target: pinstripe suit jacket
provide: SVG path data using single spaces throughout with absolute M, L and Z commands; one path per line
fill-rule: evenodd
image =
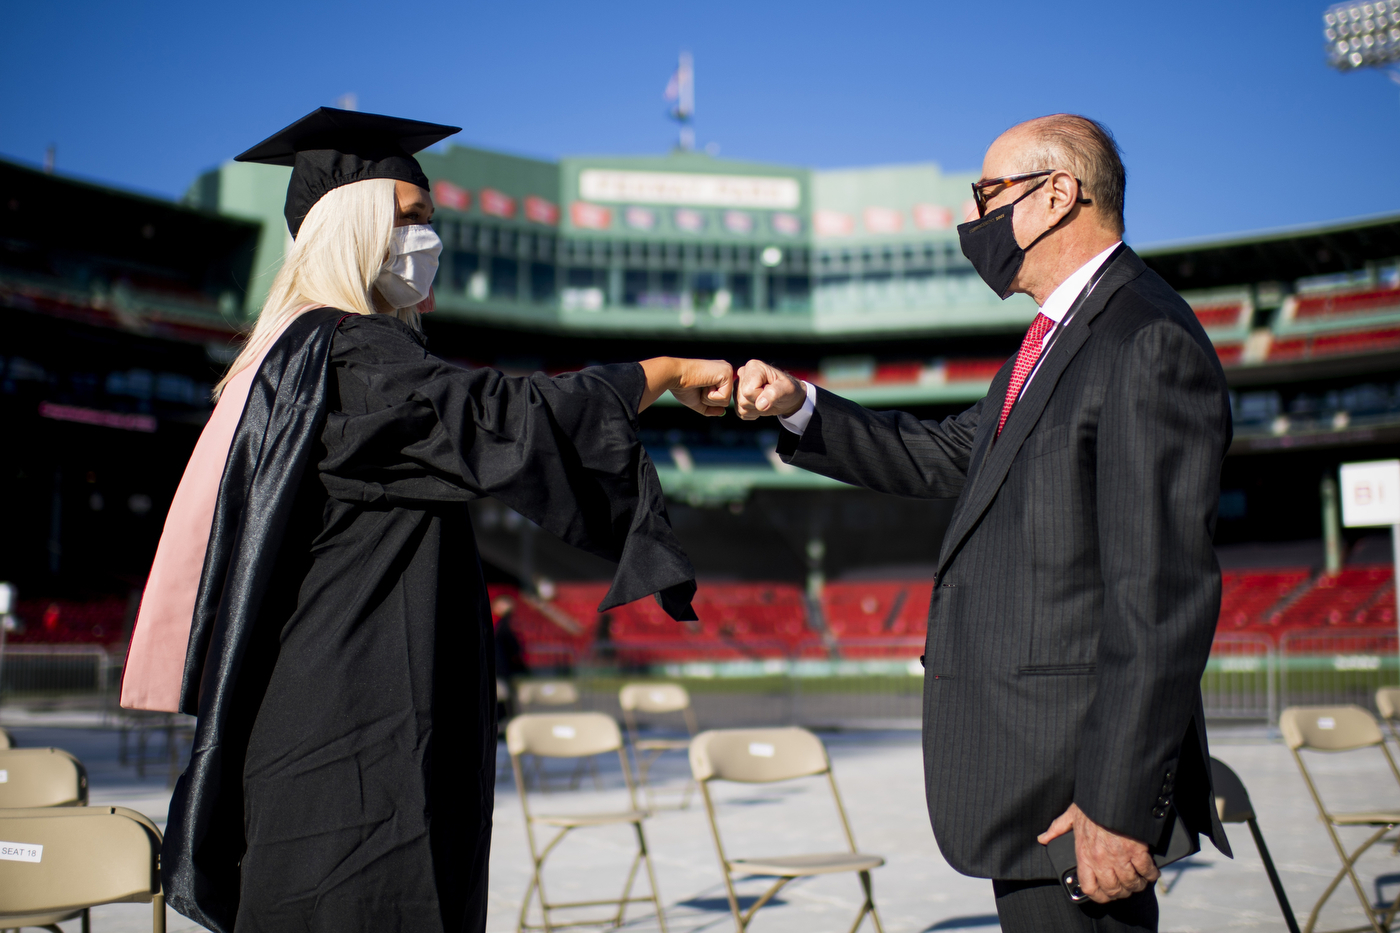
M 1226 383 L 1216 355 L 1189 306 L 1130 250 L 1123 250 L 1054 344 L 993 442 L 1013 363 L 1008 360 L 980 403 L 942 422 L 921 422 L 903 412 L 874 412 L 822 390 L 805 433 L 782 435 L 778 452 L 793 464 L 874 490 L 912 498 L 958 498 L 941 550 L 928 624 L 923 729 L 927 804 L 940 849 L 951 864 L 965 874 L 1006 879 L 1053 878 L 1051 862 L 1034 838 L 1074 801 L 1093 821 L 1154 845 L 1176 816 L 1229 852 L 1214 806 L 1199 686 L 1219 612 L 1220 574 L 1212 545 L 1221 462 L 1232 433 Z

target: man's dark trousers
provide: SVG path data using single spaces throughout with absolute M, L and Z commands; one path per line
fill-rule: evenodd
M 940 550 L 926 639 L 923 730 L 927 804 L 939 846 L 951 865 L 965 874 L 1010 882 L 1050 879 L 1056 874 L 1036 836 L 1074 802 L 1098 825 L 1150 844 L 1158 842 L 1173 812 L 1229 854 L 1214 806 L 1199 686 L 1219 612 L 1220 575 L 1212 544 L 1220 466 L 1231 437 L 1228 391 L 1217 356 L 1188 304 L 1126 247 L 1055 338 L 997 437 L 996 428 L 1014 364 L 1008 361 L 977 405 L 941 422 L 922 422 L 902 412 L 873 412 L 821 389 L 804 433 L 783 432 L 777 452 L 793 464 L 864 487 L 910 498 L 958 498 Z
M 1044 933 L 1138 933 L 1142 931 L 1156 931 L 1158 927 L 1158 906 L 1154 887 L 1150 887 L 1135 895 L 1103 906 L 1088 900 L 1077 904 L 1070 900 L 1062 886 L 1055 880 L 1041 881 L 994 881 L 997 911 L 1003 931 L 1040 931 Z

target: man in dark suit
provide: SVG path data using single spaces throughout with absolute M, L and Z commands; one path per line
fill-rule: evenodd
M 1220 605 L 1220 575 L 1212 544 L 1221 462 L 1232 435 L 1227 388 L 1217 356 L 1189 306 L 1122 242 L 1125 174 L 1117 145 L 1102 125 L 1063 113 L 1014 126 L 989 147 L 975 191 L 978 210 L 958 229 L 965 255 L 997 294 L 1027 293 L 1042 307 L 1016 354 L 993 379 L 987 396 L 959 416 L 925 423 L 901 412 L 873 412 L 755 360 L 740 370 L 740 416 L 781 415 L 780 456 L 809 470 L 901 497 L 958 499 L 941 547 L 926 645 L 923 731 L 927 802 L 940 849 L 958 871 L 992 879 L 1003 930 L 1156 930 L 1153 853 L 1177 818 L 1230 854 L 1212 799 L 1200 685 Z M 1091 900 L 1075 906 L 1057 882 L 1044 843 L 1073 828 L 1081 887 Z

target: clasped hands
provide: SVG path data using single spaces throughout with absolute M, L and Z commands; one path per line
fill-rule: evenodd
M 703 360 L 660 357 L 641 362 L 648 383 L 638 410 L 644 410 L 668 390 L 684 405 L 708 417 L 723 416 L 737 389 L 736 410 L 743 420 L 754 420 L 763 415 L 791 415 L 800 409 L 806 397 L 802 383 L 784 371 L 755 359 L 736 370 L 727 362 L 722 360 Z

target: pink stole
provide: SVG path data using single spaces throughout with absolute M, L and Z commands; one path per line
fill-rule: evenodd
M 266 355 L 288 324 L 303 312 L 319 305 L 307 305 L 292 315 L 257 358 L 228 382 L 199 438 L 171 504 L 144 591 L 123 674 L 120 703 L 123 708 L 178 713 L 194 609 L 225 463 L 254 379 Z

